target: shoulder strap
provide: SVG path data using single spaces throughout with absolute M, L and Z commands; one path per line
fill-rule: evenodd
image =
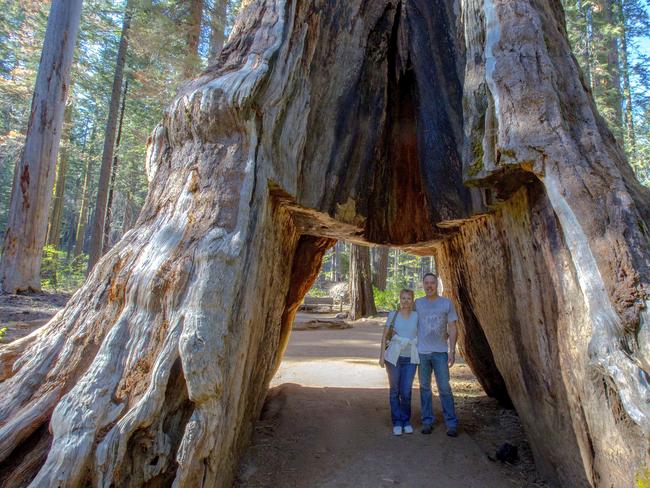
M 394 327 L 397 316 L 399 312 L 400 311 L 395 311 L 392 318 L 390 322 L 389 329 L 389 336 L 391 336 L 392 335 L 394 331 Z

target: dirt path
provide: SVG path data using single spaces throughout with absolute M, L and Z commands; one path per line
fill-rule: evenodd
M 256 425 L 253 441 L 240 466 L 236 486 L 285 488 L 338 487 L 372 488 L 394 486 L 417 487 L 488 487 L 503 488 L 545 485 L 539 481 L 516 414 L 512 411 L 501 409 L 493 400 L 486 397 L 467 366 L 459 363 L 452 368 L 452 386 L 455 392 L 459 419 L 459 438 L 446 437 L 444 429 L 439 423 L 431 436 L 419 434 L 419 392 L 416 385 L 413 394 L 413 419 L 416 430 L 414 434 L 395 437 L 391 432 L 386 374 L 376 363 L 381 327 L 378 322 L 370 321 L 345 330 L 294 330 L 283 364 L 273 382 L 261 419 Z M 518 446 L 520 461 L 512 466 L 487 459 L 506 440 Z M 439 420 L 440 414 L 438 399 L 433 400 Z
M 338 324 L 322 325 L 318 321 L 342 322 L 334 320 L 334 314 L 300 314 L 299 323 L 294 330 L 282 365 L 273 381 L 261 419 L 256 425 L 251 445 L 239 467 L 236 487 L 265 488 L 364 487 L 475 487 L 479 488 L 548 487 L 539 479 L 516 413 L 499 407 L 495 401 L 486 397 L 468 367 L 460 361 L 452 369 L 452 382 L 460 424 L 458 438 L 448 438 L 440 424 L 430 436 L 419 434 L 419 395 L 417 377 L 413 393 L 413 422 L 416 430 L 414 434 L 394 437 L 391 432 L 386 373 L 376 365 L 382 321 L 357 322 L 353 328 L 340 329 Z M 0 295 L 0 327 L 7 326 L 8 330 L 1 343 L 9 342 L 30 333 L 51 318 L 69 298 L 65 295 L 41 294 L 25 296 Z M 505 440 L 519 447 L 519 460 L 514 466 L 488 460 Z M 434 397 L 434 407 L 440 419 L 439 402 Z
M 0 294 L 0 328 L 8 328 L 0 339 L 0 344 L 11 342 L 29 334 L 49 321 L 66 303 L 70 297 L 70 294 L 56 293 L 39 293 L 26 295 L 16 295 Z

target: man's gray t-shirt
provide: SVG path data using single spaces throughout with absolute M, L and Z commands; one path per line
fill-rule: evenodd
M 415 304 L 415 308 L 418 314 L 418 351 L 421 354 L 428 354 L 434 352 L 448 352 L 447 331 L 447 325 L 457 320 L 457 315 L 453 305 L 449 299 L 441 296 L 434 300 L 429 300 L 426 296 L 416 299 Z

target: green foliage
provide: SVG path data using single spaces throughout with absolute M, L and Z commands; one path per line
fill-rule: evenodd
M 640 182 L 646 186 L 650 185 L 648 149 L 650 134 L 647 119 L 650 96 L 650 10 L 647 0 L 562 0 L 566 15 L 567 32 L 571 46 L 593 95 L 600 114 L 604 117 L 613 133 L 624 148 Z
M 420 257 L 395 249 L 390 249 L 388 255 L 386 289 L 382 290 L 373 285 L 373 292 L 375 304 L 378 310 L 393 310 L 399 302 L 399 293 L 402 288 L 414 289 L 416 298 L 424 295 L 421 282 L 424 273 L 435 269 L 432 257 Z M 329 294 L 325 291 L 324 283 L 335 281 L 333 276 L 334 254 L 335 249 L 331 248 L 324 256 L 320 273 L 309 294 L 313 296 L 326 296 Z M 350 244 L 341 242 L 337 244 L 338 254 L 337 272 L 339 276 L 339 281 L 347 282 L 349 280 Z M 374 276 L 377 272 L 378 260 L 371 259 L 371 266 Z M 377 256 L 378 251 L 374 250 L 370 253 Z
M 48 245 L 43 249 L 43 253 L 41 269 L 41 285 L 44 290 L 58 292 L 73 292 L 81 286 L 85 279 L 85 271 L 87 266 L 88 256 L 83 254 L 75 258 L 68 259 L 64 251 L 57 250 L 54 246 Z
M 0 342 L 2 341 L 4 336 L 8 329 L 7 327 L 0 327 Z
M 144 166 L 147 140 L 152 130 L 162 118 L 165 107 L 171 103 L 183 79 L 183 69 L 187 62 L 187 3 L 176 0 L 132 0 L 134 11 L 124 76 L 129 82 L 121 141 L 116 153 L 118 164 L 111 217 L 111 234 L 119 239 L 126 226 L 131 226 L 144 202 L 148 189 Z M 87 163 L 90 162 L 89 200 L 85 207 L 94 209 L 103 145 L 103 139 L 126 0 L 84 0 L 78 41 L 71 73 L 71 87 L 72 123 L 64 128 L 62 143 L 68 144 L 68 160 L 61 231 L 62 248 L 73 249 L 82 200 L 82 191 Z M 0 11 L 0 234 L 4 232 L 7 220 L 14 168 L 23 146 L 33 91 L 50 5 L 50 1 L 5 0 Z M 74 282 L 74 271 L 67 273 L 60 260 L 49 256 L 44 269 L 45 285 L 61 287 L 61 273 Z M 215 0 L 206 0 L 199 49 L 201 59 L 193 60 L 196 74 L 206 66 L 209 37 L 208 13 Z M 241 1 L 229 0 L 225 30 L 229 32 Z M 58 275 L 51 273 L 54 261 Z
M 324 289 L 316 287 L 313 287 L 309 290 L 308 295 L 314 297 L 328 297 L 329 295 L 328 291 Z
M 396 310 L 399 306 L 399 293 L 403 287 L 391 287 L 383 291 L 373 286 L 373 292 L 375 304 L 377 310 Z M 419 298 L 425 295 L 424 291 L 421 289 L 416 289 L 414 292 L 415 298 Z

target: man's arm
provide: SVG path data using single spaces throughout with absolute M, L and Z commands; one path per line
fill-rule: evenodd
M 457 331 L 456 320 L 448 324 L 449 343 L 448 362 L 448 366 L 451 367 L 455 362 L 455 357 L 457 337 Z

